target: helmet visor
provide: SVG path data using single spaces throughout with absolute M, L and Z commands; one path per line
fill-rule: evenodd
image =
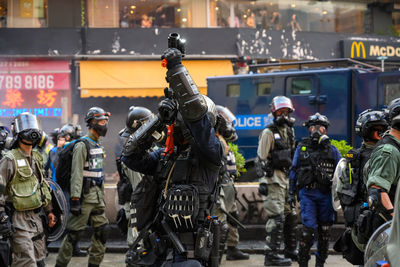
M 279 109 L 284 108 L 288 108 L 292 113 L 294 110 L 294 108 L 290 99 L 286 97 L 280 96 L 282 97 L 275 97 L 272 102 L 271 109 L 272 112 L 274 112 Z
M 223 107 L 219 109 L 218 112 L 220 114 L 229 122 L 231 123 L 235 121 L 236 119 L 235 115 L 227 108 L 225 107 Z
M 19 133 L 25 130 L 30 129 L 34 129 L 39 130 L 39 127 L 38 122 L 36 118 L 37 117 L 32 114 L 27 113 L 23 113 L 21 114 L 15 118 L 14 123 L 14 128 L 16 133 Z

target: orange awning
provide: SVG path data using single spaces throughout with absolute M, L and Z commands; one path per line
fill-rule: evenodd
M 81 98 L 94 97 L 160 97 L 164 95 L 163 90 L 168 84 L 165 80 L 166 68 L 163 68 L 160 61 L 80 61 Z M 233 69 L 230 60 L 188 60 L 183 62 L 200 90 L 203 94 L 207 94 L 207 85 L 206 78 L 216 76 L 233 75 Z

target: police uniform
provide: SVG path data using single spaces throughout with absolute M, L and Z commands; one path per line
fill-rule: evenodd
M 288 195 L 289 185 L 289 181 L 287 173 L 291 164 L 292 154 L 295 147 L 295 140 L 293 128 L 285 125 L 279 126 L 272 124 L 261 132 L 259 139 L 257 154 L 261 161 L 267 161 L 267 165 L 271 164 L 273 171 L 272 176 L 268 177 L 264 177 L 260 179 L 260 184 L 265 183 L 268 185 L 268 196 L 262 195 L 263 204 L 268 216 L 266 224 L 266 251 L 276 251 L 280 245 L 280 240 L 283 234 L 286 252 L 292 252 L 296 250 L 297 244 L 296 240 L 297 224 L 297 215 L 293 213 L 289 205 L 286 201 Z M 284 154 L 288 158 L 284 161 L 287 166 L 280 166 L 280 163 L 276 162 L 277 154 Z
M 358 149 L 351 150 L 347 153 L 346 158 L 341 159 L 337 166 L 334 174 L 336 183 L 332 187 L 332 193 L 333 201 L 338 203 L 334 210 L 343 210 L 345 222 L 346 226 L 350 228 L 349 232 L 343 234 L 350 234 L 353 242 L 353 244 L 345 244 L 345 248 L 339 248 L 340 252 L 343 252 L 344 257 L 351 263 L 361 265 L 364 263 L 363 258 L 363 254 L 366 244 L 359 242 L 357 237 L 356 222 L 363 204 L 367 202 L 367 193 L 363 178 L 363 169 L 371 154 L 375 146 L 375 143 L 363 142 L 360 148 Z M 349 174 L 349 168 L 351 165 L 351 178 Z
M 400 211 L 399 207 L 400 203 L 400 194 L 399 183 L 397 186 L 394 204 L 395 209 L 394 210 L 394 215 L 393 220 L 391 225 L 391 229 L 387 246 L 386 251 L 387 254 L 389 259 L 390 266 L 400 266 L 400 253 L 399 255 L 400 247 Z
M 328 255 L 328 248 L 330 232 L 330 228 L 334 221 L 334 212 L 332 204 L 331 187 L 331 181 L 337 164 L 341 158 L 339 151 L 333 145 L 327 144 L 314 144 L 310 138 L 304 138 L 296 149 L 293 159 L 293 166 L 290 174 L 291 192 L 294 192 L 294 186 L 298 190 L 303 228 L 302 238 L 301 238 L 299 254 L 299 264 L 306 264 L 310 258 L 309 254 L 309 250 L 313 243 L 314 230 L 318 229 L 318 243 L 316 255 L 318 266 L 322 266 Z
M 217 206 L 214 213 L 222 224 L 228 224 L 226 239 L 227 247 L 236 247 L 239 242 L 239 235 L 237 227 L 232 226 L 232 224 L 228 223 L 230 221 L 225 213 L 221 209 L 235 216 L 238 212 L 236 201 L 236 191 L 234 187 L 234 182 L 231 176 L 236 176 L 236 165 L 235 158 L 233 153 L 222 136 L 218 136 L 222 146 L 223 150 L 223 163 L 220 172 L 219 183 L 221 187 L 219 198 L 219 207 Z M 221 238 L 225 243 L 225 237 L 221 234 Z
M 378 143 L 365 167 L 364 174 L 364 181 L 368 189 L 372 185 L 378 186 L 387 191 L 392 202 L 393 203 L 396 188 L 400 175 L 400 151 L 396 146 L 400 147 L 400 141 L 393 136 L 386 132 L 382 140 Z
M 1 187 L 5 187 L 5 196 L 0 194 L 0 210 L 4 211 L 4 207 L 6 202 L 12 205 L 15 210 L 12 215 L 12 223 L 15 229 L 12 241 L 13 256 L 12 266 L 28 266 L 30 267 L 45 266 L 43 261 L 46 256 L 46 242 L 44 232 L 44 226 L 40 216 L 41 207 L 44 207 L 46 214 L 52 211 L 51 201 L 50 188 L 43 176 L 43 159 L 41 153 L 32 149 L 32 155 L 28 155 L 18 147 L 6 153 L 5 157 L 0 162 L 0 177 Z
M 210 213 L 212 204 L 215 201 L 213 193 L 215 191 L 217 179 L 222 158 L 222 152 L 221 145 L 207 116 L 204 116 L 196 121 L 186 123 L 188 129 L 192 135 L 194 140 L 193 145 L 184 145 L 178 149 L 176 157 L 170 158 L 172 164 L 166 164 L 163 160 L 163 149 L 151 152 L 138 151 L 122 157 L 122 161 L 130 168 L 146 175 L 154 175 L 159 179 L 166 179 L 166 177 L 158 177 L 159 171 L 162 166 L 173 166 L 166 172 L 170 174 L 166 201 L 173 201 L 168 195 L 179 192 L 193 186 L 198 193 L 198 211 L 196 217 L 190 217 L 186 220 L 180 215 L 174 221 L 172 216 L 164 218 L 174 232 L 180 232 L 181 241 L 188 251 L 184 257 L 174 256 L 174 261 L 178 262 L 190 259 L 195 259 L 201 261 L 206 260 L 194 256 L 194 243 L 197 237 L 192 234 L 207 221 L 207 217 Z M 175 210 L 177 214 L 182 211 L 185 202 L 179 202 L 179 205 L 167 204 L 165 206 Z M 126 147 L 132 145 L 129 139 Z M 182 195 L 176 198 L 184 199 Z M 171 211 L 163 211 L 168 214 Z
M 91 245 L 89 251 L 89 265 L 98 266 L 102 261 L 105 253 L 106 231 L 105 227 L 107 226 L 108 220 L 105 215 L 104 186 L 104 173 L 103 166 L 104 152 L 97 139 L 93 134 L 90 133 L 81 139 L 86 139 L 77 143 L 74 148 L 71 170 L 71 185 L 70 190 L 71 198 L 79 198 L 81 201 L 81 214 L 77 216 L 70 212 L 67 223 L 68 233 L 61 245 L 57 258 L 57 266 L 66 266 L 69 262 L 71 258 L 74 244 L 78 242 L 80 233 L 85 230 L 87 224 L 93 227 L 94 231 L 91 241 Z M 89 150 L 88 152 L 84 141 L 88 144 Z

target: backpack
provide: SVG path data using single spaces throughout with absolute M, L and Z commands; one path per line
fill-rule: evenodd
M 65 145 L 62 149 L 59 154 L 57 167 L 56 168 L 56 181 L 59 185 L 63 191 L 71 192 L 70 191 L 70 186 L 71 172 L 73 152 L 75 145 L 80 142 L 84 142 L 87 150 L 88 152 L 90 149 L 89 144 L 87 140 L 83 138 L 82 138 L 75 140 Z M 90 155 L 87 155 L 87 159 L 88 157 Z

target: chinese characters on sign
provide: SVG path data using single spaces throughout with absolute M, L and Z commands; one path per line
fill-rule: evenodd
M 8 89 L 10 90 L 6 90 L 5 101 L 1 103 L 4 105 L 12 108 L 16 108 L 17 106 L 21 106 L 24 101 L 22 97 L 22 95 L 21 91 L 14 89 Z
M 70 69 L 68 61 L 0 61 L 0 117 L 13 117 L 23 112 L 30 112 L 38 116 L 49 117 L 60 117 L 62 112 L 61 103 L 61 98 L 65 97 L 69 98 L 70 80 Z

